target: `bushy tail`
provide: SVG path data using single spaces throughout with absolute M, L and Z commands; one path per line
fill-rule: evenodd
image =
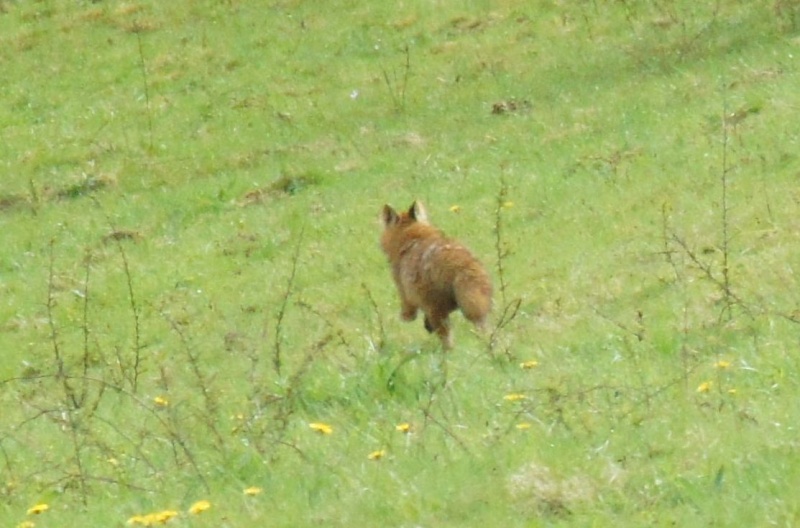
M 483 329 L 492 304 L 492 288 L 491 283 L 488 277 L 485 273 L 476 273 L 463 273 L 455 279 L 454 284 L 455 296 L 457 304 L 465 317 L 470 321 L 480 328 Z

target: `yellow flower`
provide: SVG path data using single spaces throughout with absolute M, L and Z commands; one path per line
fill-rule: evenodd
M 315 422 L 313 423 L 309 423 L 309 427 L 313 430 L 321 434 L 328 435 L 332 434 L 333 429 L 330 425 L 323 423 L 319 423 Z
M 40 503 L 33 506 L 27 510 L 27 514 L 30 515 L 37 515 L 42 513 L 48 510 L 49 506 L 45 503 Z
M 514 202 L 512 201 L 506 201 L 502 203 L 502 207 L 505 208 L 511 208 L 514 206 Z
M 516 429 L 521 430 L 526 430 L 531 428 L 533 426 L 529 423 L 524 422 L 522 423 L 516 424 Z
M 728 369 L 731 365 L 732 364 L 728 361 L 724 360 L 719 360 L 714 364 L 715 368 L 720 369 Z
M 31 521 L 24 521 L 20 523 L 19 523 L 16 528 L 35 528 L 35 523 Z
M 165 524 L 173 518 L 177 516 L 179 512 L 172 510 L 167 510 L 160 512 L 151 513 L 144 515 L 135 515 L 127 520 L 127 524 L 131 525 L 152 526 L 159 524 Z
M 698 386 L 697 391 L 697 392 L 701 393 L 705 393 L 709 392 L 713 384 L 711 381 L 705 381 Z
M 453 205 L 448 209 L 452 212 L 456 213 L 460 212 L 461 208 L 459 205 Z
M 386 452 L 385 450 L 377 450 L 372 452 L 368 455 L 368 459 L 371 460 L 375 460 L 375 461 L 379 460 L 385 456 Z
M 252 486 L 250 487 L 249 487 L 244 490 L 244 494 L 250 496 L 254 496 L 260 494 L 263 490 L 259 487 Z
M 163 524 L 167 522 L 180 514 L 174 510 L 164 510 L 164 511 L 153 513 L 146 516 L 150 524 L 145 524 L 149 526 L 152 524 L 159 523 Z
M 407 434 L 407 433 L 411 432 L 412 427 L 410 423 L 402 423 L 397 425 L 396 425 L 395 429 L 400 432 Z
M 534 360 L 529 360 L 521 363 L 520 364 L 520 368 L 525 369 L 530 369 L 534 368 L 538 365 L 538 361 Z
M 732 388 L 727 391 L 729 395 L 735 395 L 737 393 L 737 389 L 733 388 Z
M 194 503 L 189 509 L 189 513 L 195 515 L 203 512 L 211 508 L 211 503 L 207 500 L 201 500 Z
M 167 407 L 169 404 L 169 400 L 164 397 L 160 396 L 156 396 L 153 400 L 156 406 L 161 407 Z
M 524 394 L 516 393 L 512 393 L 504 396 L 503 399 L 507 401 L 513 402 L 522 400 L 527 398 Z

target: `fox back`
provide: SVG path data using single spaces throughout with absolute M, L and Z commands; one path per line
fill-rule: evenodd
M 425 209 L 421 202 L 415 201 L 407 211 L 399 213 L 388 205 L 384 206 L 382 213 L 383 232 L 381 238 L 381 247 L 388 258 L 401 303 L 401 317 L 408 321 L 414 320 L 419 309 L 425 314 L 425 328 L 439 336 L 445 348 L 452 346 L 449 317 L 450 313 L 458 309 L 469 320 L 482 329 L 491 308 L 492 285 L 488 274 L 478 259 L 465 247 L 456 241 L 447 237 L 439 230 L 429 223 Z

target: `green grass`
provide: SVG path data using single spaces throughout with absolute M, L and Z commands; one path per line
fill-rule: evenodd
M 121 526 L 136 515 L 175 509 L 177 526 L 792 526 L 798 524 L 798 358 L 797 216 L 800 139 L 798 73 L 800 6 L 795 2 L 534 2 L 236 2 L 51 2 L 0 2 L 0 55 L 4 96 L 0 111 L 0 351 L 0 522 L 5 526 Z M 455 350 L 445 355 L 420 323 L 402 324 L 393 284 L 378 245 L 380 206 L 409 204 L 423 199 L 436 224 L 471 247 L 491 269 L 496 288 L 492 346 L 455 315 Z M 206 513 L 186 513 L 198 499 L 212 502 Z M 34 518 L 25 512 L 39 502 L 50 508 Z M 332 426 L 330 435 L 313 432 L 313 421 Z M 249 485 L 263 488 L 255 497 L 242 493 Z

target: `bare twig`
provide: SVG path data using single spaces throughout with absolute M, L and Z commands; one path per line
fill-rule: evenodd
M 276 374 L 280 376 L 282 364 L 282 342 L 283 322 L 286 312 L 289 300 L 293 292 L 297 269 L 298 267 L 300 252 L 304 237 L 305 227 L 304 225 L 298 236 L 291 263 L 291 270 L 278 312 L 275 325 L 273 355 L 273 364 Z
M 410 70 L 410 53 L 409 46 L 406 44 L 403 49 L 405 56 L 405 61 L 402 79 L 400 86 L 398 86 L 398 76 L 396 71 L 393 71 L 391 77 L 386 69 L 382 69 L 383 76 L 391 97 L 395 110 L 401 112 L 405 110 L 406 106 L 406 95 Z
M 377 345 L 378 350 L 383 350 L 386 341 L 386 337 L 383 318 L 378 306 L 378 305 L 367 284 L 362 282 L 362 287 L 367 297 L 367 299 L 375 315 L 377 321 L 379 333 L 378 346 Z
M 731 309 L 733 296 L 731 290 L 730 270 L 729 265 L 729 255 L 730 249 L 728 187 L 728 174 L 730 169 L 728 159 L 729 142 L 728 139 L 728 129 L 725 119 L 727 112 L 726 104 L 723 104 L 723 112 L 721 120 L 722 136 L 722 164 L 720 177 L 721 183 L 721 219 L 722 241 L 722 278 L 721 285 L 725 298 L 725 304 L 728 317 L 728 320 L 732 319 L 732 313 Z
M 56 378 L 61 382 L 64 393 L 66 407 L 72 409 L 79 408 L 80 404 L 73 388 L 68 380 L 64 358 L 62 353 L 58 331 L 55 321 L 54 311 L 55 303 L 54 294 L 55 286 L 54 281 L 55 241 L 51 239 L 50 243 L 49 274 L 48 281 L 47 304 L 46 304 L 48 324 L 50 332 L 50 338 L 56 366 Z
M 204 422 L 215 439 L 217 447 L 221 452 L 225 452 L 225 442 L 216 425 L 219 421 L 218 405 L 210 388 L 209 382 L 200 367 L 200 361 L 199 354 L 195 351 L 195 347 L 191 346 L 181 326 L 173 319 L 166 314 L 163 314 L 173 330 L 178 336 L 187 358 L 193 374 L 202 395 L 205 409 Z
M 500 288 L 499 288 L 503 305 L 507 305 L 506 292 L 506 286 L 504 264 L 504 258 L 508 255 L 508 251 L 504 246 L 502 213 L 506 203 L 507 203 L 508 187 L 507 183 L 503 174 L 501 172 L 500 179 L 500 185 L 497 197 L 495 212 L 494 232 L 495 236 L 495 241 L 496 263 Z
M 142 363 L 141 351 L 143 347 L 141 343 L 140 318 L 140 312 L 133 286 L 133 281 L 127 256 L 121 239 L 116 237 L 112 237 L 120 255 L 123 265 L 123 270 L 125 277 L 128 294 L 128 299 L 133 320 L 134 337 L 132 373 L 127 371 L 125 362 L 120 361 L 121 373 L 123 377 L 128 379 L 134 393 L 137 391 L 139 377 L 141 373 Z M 112 232 L 117 232 L 118 230 L 111 218 L 102 206 L 99 200 L 94 196 L 89 196 L 102 212 L 108 225 Z
M 503 210 L 508 206 L 508 185 L 502 173 L 500 174 L 500 183 L 496 203 L 494 225 L 494 240 L 497 272 L 502 303 L 501 314 L 490 335 L 488 345 L 488 353 L 492 354 L 500 333 L 518 314 L 522 299 L 518 298 L 508 301 L 507 296 L 507 286 L 504 262 L 509 253 L 504 240 Z

